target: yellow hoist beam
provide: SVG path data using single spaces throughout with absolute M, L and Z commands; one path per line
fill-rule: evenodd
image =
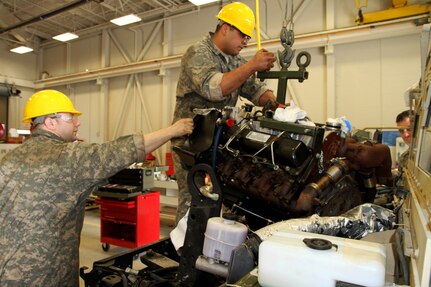
M 431 10 L 431 5 L 414 4 L 396 8 L 392 8 L 385 10 L 375 12 L 367 13 L 363 13 L 362 19 L 358 18 L 357 20 L 357 24 L 364 24 L 396 19 L 401 18 L 429 13 Z

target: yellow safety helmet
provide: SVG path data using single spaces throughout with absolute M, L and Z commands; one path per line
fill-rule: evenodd
M 255 27 L 255 17 L 252 9 L 248 6 L 240 2 L 234 2 L 225 6 L 221 9 L 216 17 L 221 20 L 233 26 L 249 37 L 253 37 L 253 31 Z
M 32 119 L 41 116 L 63 112 L 77 115 L 81 115 L 81 112 L 77 111 L 74 107 L 70 99 L 64 94 L 58 91 L 54 90 L 43 90 L 38 92 L 37 92 L 30 97 L 27 102 L 24 109 L 24 117 L 22 121 L 26 123 L 31 123 Z

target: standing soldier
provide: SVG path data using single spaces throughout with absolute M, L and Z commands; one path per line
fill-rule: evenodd
M 226 106 L 235 106 L 240 95 L 257 105 L 275 108 L 276 99 L 273 93 L 264 83 L 257 79 L 255 73 L 268 70 L 272 68 L 276 59 L 274 54 L 263 49 L 258 51 L 248 62 L 239 55 L 240 51 L 247 46 L 248 42 L 253 35 L 255 24 L 254 12 L 245 4 L 238 2 L 233 2 L 223 7 L 216 17 L 219 19 L 215 32 L 208 35 L 200 41 L 188 48 L 182 59 L 181 68 L 177 89 L 174 120 L 184 117 L 193 117 L 193 108 L 216 108 L 220 109 Z M 187 184 L 187 171 L 182 168 L 178 155 L 174 153 L 175 172 L 179 190 L 178 210 L 176 219 L 177 223 L 185 214 L 190 205 L 191 199 Z M 181 146 L 186 138 L 179 138 L 172 141 L 173 145 Z

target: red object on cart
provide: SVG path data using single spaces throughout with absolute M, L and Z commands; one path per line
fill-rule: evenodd
M 96 198 L 95 202 L 100 205 L 101 240 L 103 250 L 109 251 L 109 244 L 127 248 L 135 248 L 159 240 L 160 236 L 160 196 L 159 192 L 149 192 L 138 195 L 127 200 L 118 200 L 109 198 Z
M 168 170 L 166 171 L 166 175 L 171 176 L 175 175 L 174 166 L 173 156 L 171 152 L 167 152 L 166 155 L 166 165 L 168 166 Z

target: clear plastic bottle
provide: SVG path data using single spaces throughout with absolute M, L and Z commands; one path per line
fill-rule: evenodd
M 235 214 L 230 213 L 226 213 L 221 217 L 214 217 L 209 219 L 207 225 L 203 249 L 203 255 L 209 258 L 210 260 L 215 261 L 229 262 L 232 251 L 239 245 L 243 243 L 247 236 L 248 228 L 243 224 L 236 221 L 237 217 Z

